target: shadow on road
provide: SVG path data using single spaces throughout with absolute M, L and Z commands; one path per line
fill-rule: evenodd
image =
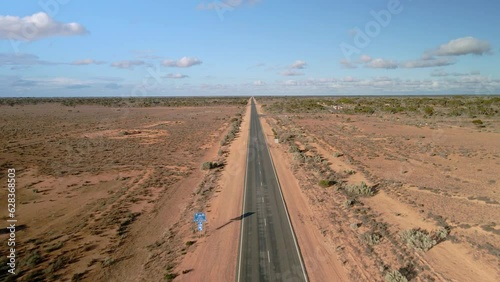
M 216 228 L 216 230 L 222 229 L 222 228 L 226 226 L 232 222 L 236 221 L 241 220 L 244 218 L 245 218 L 254 214 L 256 212 L 248 212 L 246 213 L 241 215 L 237 217 L 231 219 L 226 223 Z

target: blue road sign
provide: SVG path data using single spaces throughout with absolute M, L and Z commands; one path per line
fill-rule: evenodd
M 194 221 L 197 222 L 206 222 L 206 214 L 202 212 L 199 212 L 195 213 L 194 217 Z
M 194 222 L 197 222 L 198 226 L 198 231 L 202 231 L 203 229 L 203 222 L 206 222 L 206 214 L 202 212 L 196 212 L 194 216 Z

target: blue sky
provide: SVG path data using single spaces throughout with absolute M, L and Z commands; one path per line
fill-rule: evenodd
M 412 0 L 320 1 L 238 0 L 100 1 L 56 0 L 22 1 L 4 0 L 0 11 L 0 96 L 134 96 L 225 95 L 342 95 L 363 94 L 367 95 L 444 94 L 500 94 L 500 38 L 498 30 L 500 1 L 436 1 Z

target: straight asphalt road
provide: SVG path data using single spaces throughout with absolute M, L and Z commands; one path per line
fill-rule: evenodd
M 247 165 L 241 227 L 241 234 L 236 278 L 238 282 L 249 281 L 308 281 L 305 269 L 296 240 L 279 184 L 266 142 L 253 99 L 252 98 L 249 141 L 248 146 Z

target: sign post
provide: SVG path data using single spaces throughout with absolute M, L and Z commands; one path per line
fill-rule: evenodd
M 206 214 L 202 212 L 196 212 L 194 216 L 194 222 L 197 222 L 197 228 L 200 233 L 203 229 L 203 222 L 206 222 Z

